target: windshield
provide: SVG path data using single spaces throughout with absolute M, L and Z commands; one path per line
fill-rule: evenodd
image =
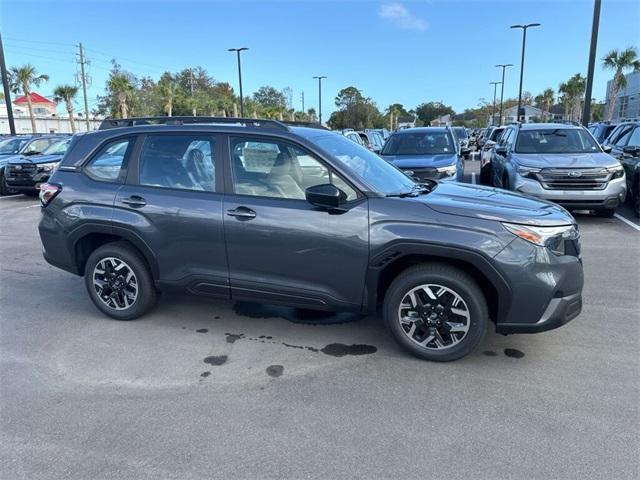
M 33 140 L 24 147 L 20 152 L 23 155 L 32 155 L 39 154 L 45 150 L 51 144 L 52 140 L 48 138 L 44 138 L 38 139 Z
M 515 152 L 520 153 L 594 153 L 602 151 L 599 146 L 592 136 L 588 134 L 585 130 L 577 129 L 557 128 L 559 129 L 529 130 L 521 130 L 518 136 Z
M 43 151 L 43 155 L 63 155 L 66 151 L 69 145 L 70 140 L 64 140 L 53 144 L 47 148 Z
M 22 146 L 27 140 L 18 138 L 11 139 L 7 139 L 0 142 L 0 154 L 17 154 Z
M 454 132 L 458 139 L 465 139 L 467 138 L 467 134 L 466 129 L 462 128 L 454 128 Z
M 338 134 L 333 134 L 309 139 L 332 155 L 349 169 L 357 175 L 377 193 L 388 194 L 403 192 L 409 192 L 415 187 L 416 183 L 399 170 L 375 154 L 363 147 Z
M 455 152 L 455 148 L 452 137 L 445 131 L 438 131 L 436 132 L 424 132 L 397 134 L 390 137 L 381 153 L 383 155 L 422 155 L 445 154 L 451 154 Z

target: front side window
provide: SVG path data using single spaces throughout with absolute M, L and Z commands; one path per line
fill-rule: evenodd
M 17 154 L 22 146 L 26 143 L 26 140 L 17 138 L 13 139 L 8 139 L 0 142 L 0 154 Z
M 43 155 L 63 155 L 66 151 L 70 143 L 70 139 L 55 143 L 51 145 L 42 152 Z
M 93 158 L 85 168 L 86 173 L 91 177 L 99 181 L 116 182 L 119 177 L 125 156 L 130 146 L 133 142 L 133 139 L 120 139 L 106 144 Z
M 579 129 L 558 128 L 556 129 L 521 130 L 518 136 L 516 147 L 516 152 L 521 153 L 596 153 L 601 151 L 597 142 L 585 130 Z
M 631 135 L 627 144 L 628 146 L 632 146 L 636 147 L 640 146 L 640 126 L 636 127 Z
M 215 140 L 209 136 L 194 134 L 182 134 L 178 135 L 150 135 L 146 138 L 140 155 L 139 178 L 140 185 L 175 189 L 215 192 L 215 161 L 213 153 L 215 152 Z
M 628 140 L 631 135 L 633 129 L 634 128 L 630 127 L 620 133 L 614 143 L 614 145 L 619 146 L 617 147 L 622 147 L 626 145 Z
M 268 140 L 256 141 L 241 138 L 237 138 L 232 140 L 232 166 L 234 190 L 236 194 L 302 200 L 306 198 L 305 191 L 307 187 L 332 183 L 346 194 L 346 202 L 357 198 L 357 192 L 336 174 L 329 169 L 308 152 L 296 146 L 282 142 Z
M 419 155 L 450 154 L 455 153 L 456 148 L 450 134 L 445 131 L 435 131 L 433 132 L 422 132 L 397 134 L 390 137 L 381 153 L 383 155 L 395 155 L 399 156 L 406 155 Z

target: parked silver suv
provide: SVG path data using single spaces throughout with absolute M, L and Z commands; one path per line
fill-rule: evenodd
M 515 124 L 507 127 L 492 152 L 492 185 L 538 197 L 558 203 L 569 209 L 583 209 L 595 211 L 598 215 L 609 217 L 613 215 L 618 205 L 624 201 L 627 189 L 624 169 L 618 161 L 607 153 L 603 149 L 588 131 L 580 126 L 548 123 L 550 124 Z

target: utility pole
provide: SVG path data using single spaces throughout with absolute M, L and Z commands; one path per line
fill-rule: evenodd
M 191 68 L 189 71 L 190 77 L 190 94 L 192 105 L 192 116 L 196 116 L 196 108 L 193 96 L 194 94 L 193 76 L 193 72 Z
M 318 80 L 319 103 L 318 116 L 319 120 L 318 124 L 322 125 L 322 94 L 321 83 L 322 79 L 326 79 L 328 77 L 324 76 L 314 76 L 313 78 Z
M 305 102 L 304 91 L 302 91 L 301 93 L 302 111 L 304 115 L 305 113 Z
M 593 81 L 597 43 L 599 27 L 601 0 L 594 0 L 594 7 L 590 50 L 589 57 L 587 78 L 584 103 L 582 117 L 582 123 L 586 128 L 590 120 L 591 112 L 591 100 Z
M 88 106 L 88 102 L 86 85 L 85 62 L 84 55 L 84 51 L 82 43 L 79 43 L 79 56 L 81 71 L 81 80 L 83 92 L 84 106 L 85 119 L 86 125 L 86 131 L 90 131 L 89 111 Z
M 2 76 L 2 81 L 7 112 L 10 130 L 10 135 L 16 135 L 15 125 L 14 121 L 8 77 L 8 73 L 6 67 L 3 47 L 2 40 L 0 34 L 0 72 Z
M 532 24 L 520 25 L 513 25 L 509 27 L 512 29 L 522 28 L 523 32 L 522 48 L 521 61 L 520 76 L 519 91 L 518 103 L 517 118 L 518 122 L 520 119 L 521 108 L 522 100 L 522 95 L 523 77 L 525 56 L 526 36 L 527 29 L 533 27 L 537 27 L 542 24 L 536 23 L 530 23 Z
M 250 49 L 246 47 L 242 47 L 240 48 L 229 48 L 228 51 L 237 53 L 237 57 L 238 75 L 239 81 L 240 103 L 240 117 L 244 119 L 244 102 L 243 93 L 242 80 L 241 65 L 240 52 Z
M 496 97 L 497 85 L 501 83 L 502 82 L 490 82 L 490 84 L 494 86 L 494 90 L 493 105 L 492 111 L 491 126 L 495 125 L 495 111 Z
M 499 114 L 500 116 L 499 121 L 499 125 L 503 125 L 503 99 L 504 89 L 505 73 L 505 69 L 508 67 L 513 66 L 513 64 L 498 64 L 500 65 L 496 65 L 496 67 L 501 67 L 502 69 L 501 93 L 500 100 L 500 109 Z

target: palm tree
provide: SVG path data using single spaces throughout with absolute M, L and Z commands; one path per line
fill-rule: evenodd
M 625 70 L 633 69 L 635 71 L 640 70 L 640 60 L 638 57 L 638 50 L 634 47 L 630 47 L 622 51 L 612 50 L 605 55 L 602 60 L 604 69 L 614 71 L 614 75 L 612 80 L 608 98 L 610 102 L 607 114 L 607 119 L 609 122 L 612 118 L 617 97 L 620 89 L 626 86 Z
M 37 70 L 31 64 L 27 64 L 20 67 L 12 67 L 10 73 L 10 78 L 12 90 L 15 94 L 21 91 L 27 100 L 29 114 L 33 133 L 36 133 L 35 116 L 34 118 L 31 96 L 31 86 L 38 86 L 45 81 L 49 81 L 49 76 L 45 74 L 38 74 Z
M 552 88 L 548 88 L 543 91 L 540 97 L 541 97 L 541 104 L 545 112 L 545 117 L 548 117 L 550 114 L 550 108 L 554 105 L 555 93 Z
M 559 92 L 563 94 L 562 101 L 565 107 L 565 116 L 568 116 L 570 120 L 579 119 L 580 113 L 581 102 L 585 89 L 586 79 L 580 74 L 576 74 L 567 81 L 559 85 Z
M 75 122 L 73 116 L 73 99 L 79 91 L 78 87 L 70 85 L 60 85 L 55 88 L 54 93 L 54 100 L 57 102 L 63 101 L 66 103 L 66 107 L 69 117 L 72 133 L 76 132 Z
M 117 100 L 119 113 L 121 118 L 127 118 L 129 109 L 128 107 L 128 103 L 134 91 L 133 87 L 128 77 L 123 74 L 113 74 L 108 82 L 108 87 Z
M 163 103 L 163 109 L 168 116 L 171 117 L 174 103 L 178 94 L 179 89 L 178 84 L 171 80 L 163 81 L 158 83 L 158 92 L 161 99 Z

